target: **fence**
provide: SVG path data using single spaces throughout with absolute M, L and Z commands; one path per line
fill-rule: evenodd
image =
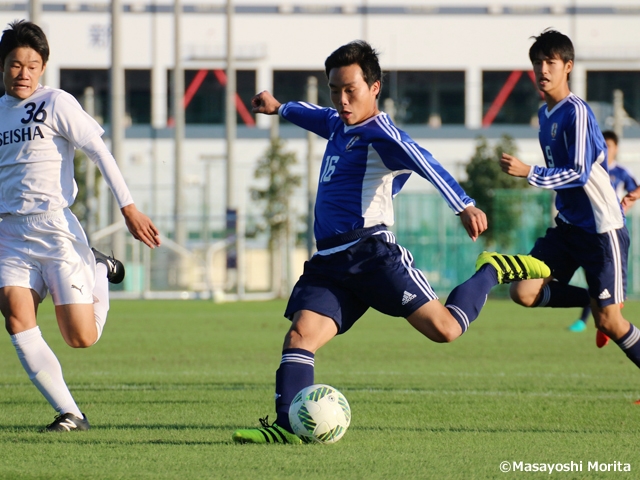
M 394 230 L 399 242 L 413 253 L 416 266 L 425 272 L 432 287 L 441 294 L 445 294 L 473 274 L 477 255 L 484 250 L 495 250 L 507 253 L 528 253 L 537 238 L 545 233 L 546 229 L 553 225 L 553 192 L 534 189 L 518 190 L 496 190 L 494 195 L 495 217 L 489 228 L 494 229 L 495 244 L 488 246 L 483 238 L 474 243 L 470 240 L 460 222 L 438 194 L 401 194 L 395 199 L 396 223 Z M 640 299 L 640 206 L 631 209 L 627 222 L 631 238 L 628 268 L 628 297 Z M 571 281 L 574 285 L 586 286 L 583 273 L 580 269 Z M 506 296 L 506 288 L 500 287 L 493 292 Z
M 393 229 L 400 243 L 412 252 L 416 266 L 424 271 L 432 287 L 441 294 L 445 295 L 473 274 L 477 255 L 484 250 L 495 250 L 508 253 L 528 253 L 535 241 L 553 224 L 553 193 L 532 188 L 521 190 L 495 190 L 495 217 L 489 228 L 494 230 L 495 243 L 490 246 L 482 236 L 475 244 L 470 240 L 460 222 L 438 194 L 401 194 L 394 201 L 396 220 Z M 128 272 L 122 285 L 114 286 L 114 297 L 137 298 L 195 298 L 232 299 L 238 296 L 233 293 L 235 271 L 228 271 L 226 250 L 230 241 L 224 239 L 192 240 L 184 248 L 165 236 L 161 248 L 150 250 L 126 234 L 125 265 Z M 245 260 L 246 298 L 272 298 L 277 288 L 273 286 L 273 264 L 268 253 L 265 239 L 248 241 L 244 250 Z M 635 206 L 627 220 L 631 241 L 628 269 L 628 296 L 640 299 L 640 206 Z M 111 246 L 111 236 L 115 231 L 125 228 L 123 223 L 92 234 L 92 245 L 109 253 Z M 307 251 L 299 246 L 288 260 L 289 273 L 293 281 L 300 275 Z M 571 283 L 585 286 L 584 275 L 578 270 Z M 500 295 L 507 295 L 506 287 L 497 287 L 492 293 Z

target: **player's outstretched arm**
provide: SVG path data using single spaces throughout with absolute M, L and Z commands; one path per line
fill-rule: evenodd
M 263 91 L 254 96 L 251 101 L 252 109 L 253 113 L 260 113 L 270 115 L 278 114 L 278 110 L 281 105 L 271 94 L 271 93 L 267 91 Z
M 120 209 L 123 215 L 128 229 L 134 238 L 144 243 L 151 248 L 155 248 L 161 244 L 158 230 L 149 217 L 137 210 L 134 204 L 130 204 Z
M 485 213 L 480 209 L 472 205 L 470 205 L 462 211 L 459 215 L 462 223 L 470 238 L 475 242 L 481 233 L 482 234 L 488 227 L 487 218 Z
M 523 177 L 525 178 L 530 174 L 531 166 L 524 163 L 517 158 L 506 153 L 503 153 L 500 162 L 500 166 L 503 172 L 515 177 Z

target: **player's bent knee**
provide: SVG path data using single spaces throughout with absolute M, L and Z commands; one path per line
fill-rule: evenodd
M 450 343 L 459 337 L 462 333 L 462 329 L 455 319 L 451 317 L 447 319 L 442 319 L 436 320 L 429 318 L 411 316 L 407 318 L 410 324 L 417 330 L 433 342 L 440 343 Z
M 462 329 L 459 324 L 455 323 L 456 324 L 449 325 L 449 328 L 443 332 L 443 336 L 444 342 L 440 343 L 450 343 L 459 338 L 462 333 Z
M 65 341 L 70 347 L 75 348 L 86 348 L 90 347 L 96 343 L 98 338 L 97 339 L 97 334 L 92 335 L 88 334 L 86 335 L 81 335 L 65 336 Z

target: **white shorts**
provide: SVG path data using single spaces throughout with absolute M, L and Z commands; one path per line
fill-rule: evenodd
M 41 301 L 46 297 L 47 291 L 50 291 L 55 305 L 78 304 L 92 304 L 95 279 L 95 258 L 90 248 L 85 234 L 77 218 L 69 209 L 60 210 L 32 215 L 9 215 L 0 220 L 0 287 L 15 286 L 33 289 L 39 296 Z

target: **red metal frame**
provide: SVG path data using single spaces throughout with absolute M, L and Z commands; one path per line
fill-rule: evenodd
M 190 103 L 201 86 L 208 73 L 208 70 L 201 69 L 196 74 L 187 88 L 183 98 L 183 103 L 185 110 Z M 235 98 L 236 110 L 247 127 L 255 127 L 256 123 L 236 91 Z M 227 80 L 226 73 L 222 70 L 213 70 L 214 75 L 218 81 L 223 87 L 226 86 Z M 170 127 L 174 125 L 174 120 L 172 116 L 168 120 L 167 125 Z
M 494 100 L 491 106 L 485 115 L 482 121 L 482 126 L 486 128 L 491 125 L 500 111 L 522 75 L 523 71 L 516 70 L 511 72 L 509 76 Z M 527 73 L 537 90 L 537 85 L 533 71 L 529 70 Z M 541 98 L 544 97 L 541 91 L 539 93 Z

